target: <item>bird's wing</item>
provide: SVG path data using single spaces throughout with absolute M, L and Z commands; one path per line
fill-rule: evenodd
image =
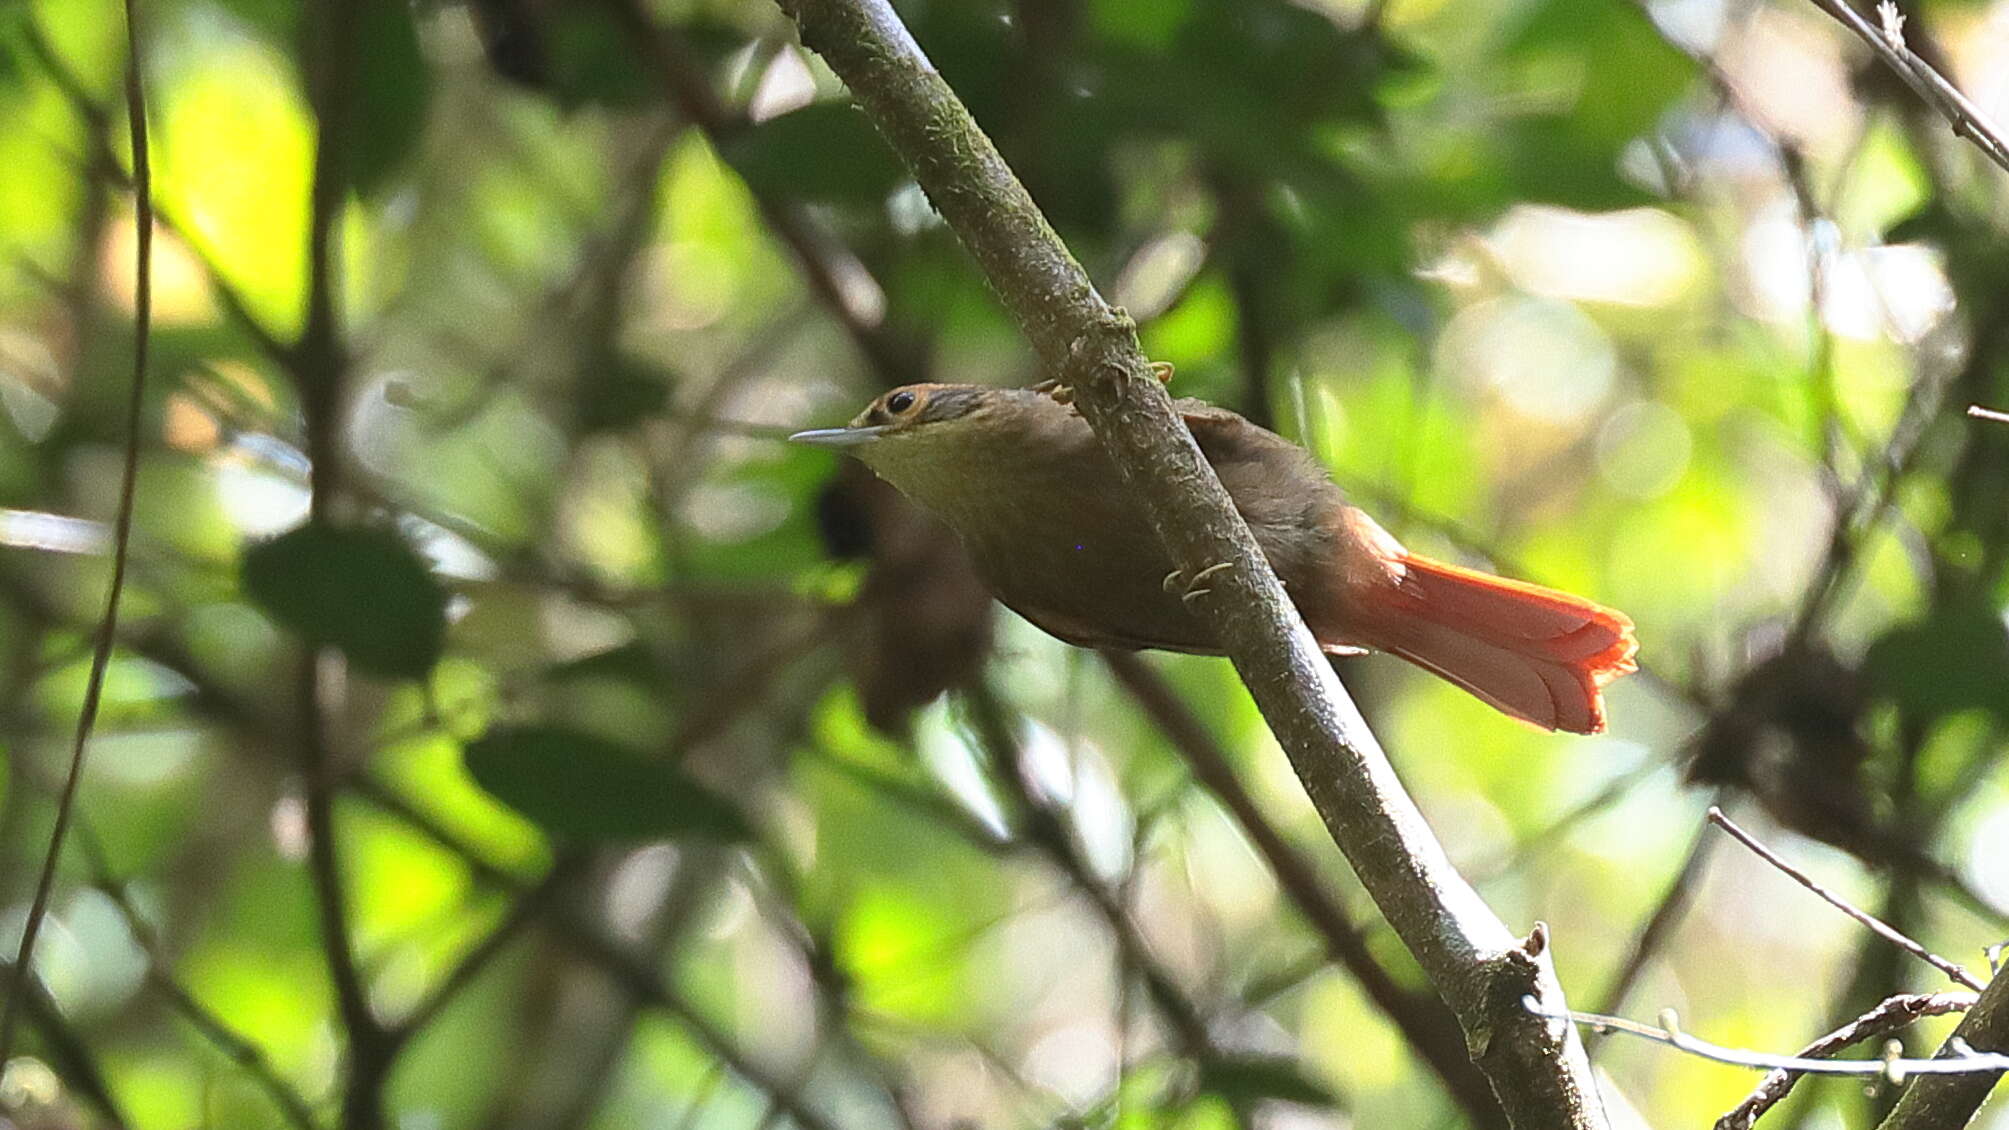
M 1309 460 L 1309 455 L 1295 444 L 1230 410 L 1193 398 L 1182 398 L 1173 402 L 1203 453 L 1218 469 L 1223 464 L 1267 457 L 1274 458 L 1281 456 L 1287 461 Z

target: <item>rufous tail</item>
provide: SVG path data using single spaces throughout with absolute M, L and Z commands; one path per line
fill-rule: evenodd
M 1636 669 L 1633 624 L 1624 614 L 1566 593 L 1404 553 L 1399 584 L 1364 600 L 1375 607 L 1362 609 L 1361 642 L 1399 656 L 1458 685 L 1502 711 L 1546 729 L 1588 734 L 1603 731 L 1606 722 L 1601 688 L 1612 679 Z

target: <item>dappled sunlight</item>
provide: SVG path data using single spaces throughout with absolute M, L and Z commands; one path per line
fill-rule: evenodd
M 1068 329 L 1079 291 L 1034 302 L 995 287 L 864 109 L 772 5 L 174 1 L 142 21 L 155 160 L 152 313 L 132 551 L 98 727 L 35 968 L 60 1010 L 29 1015 L 0 1102 L 21 1125 L 364 1127 L 359 1107 L 412 1130 L 547 1126 L 943 1130 L 1431 1130 L 1492 1125 L 1493 1103 L 1413 957 L 1333 843 L 1361 814 L 1286 756 L 1230 662 L 1161 650 L 1120 658 L 1063 643 L 1137 598 L 1202 626 L 1233 586 L 1123 573 L 1157 546 L 1129 508 L 1064 409 L 1027 397 L 1084 446 L 997 423 L 998 398 L 939 394 L 873 443 L 966 427 L 925 474 L 1023 522 L 1104 515 L 1066 540 L 940 528 L 850 455 L 791 442 L 908 383 L 1027 385 L 1049 377 L 1012 311 Z M 1333 569 L 1321 469 L 1411 553 L 1579 595 L 1631 618 L 1640 669 L 1610 684 L 1605 733 L 1546 732 L 1391 654 L 1334 664 L 1453 864 L 1516 937 L 1545 922 L 1557 977 L 1575 1007 L 1608 1003 L 1633 952 L 1646 958 L 1614 1009 L 1738 1045 L 1787 1052 L 1928 973 L 1884 960 L 1856 926 L 1701 823 L 1719 802 L 1787 857 L 1975 970 L 2009 910 L 2003 431 L 1959 414 L 1971 402 L 2004 409 L 2005 174 L 1817 7 L 1714 0 L 1251 0 L 899 3 L 897 11 L 1179 396 L 1228 407 L 1312 453 L 1258 486 L 1306 544 L 1289 592 L 1310 610 Z M 112 561 L 137 289 L 117 7 L 36 0 L 0 24 L 0 816 L 0 942 L 19 932 L 87 681 Z M 1615 1130 L 1710 1125 L 1754 1077 L 1636 1041 L 1591 1045 Z M 1996 120 L 2009 119 L 2009 0 L 1906 9 L 1909 31 Z M 1808 1083 L 1793 1116 L 1812 1129 L 1873 1121 L 1859 1087 Z M 1014 567 L 1052 578 L 1057 604 L 992 598 Z M 357 17 L 354 58 L 334 58 L 317 11 Z M 328 271 L 309 273 L 315 170 L 321 169 Z M 301 337 L 310 293 L 329 297 L 324 336 Z M 333 66 L 346 123 L 309 93 Z M 1536 677 L 1537 706 L 1582 689 Z
M 1556 424 L 1582 424 L 1600 406 L 1617 377 L 1617 358 L 1610 338 L 1601 327 L 1574 306 L 1564 302 L 1522 297 L 1505 297 L 1467 306 L 1448 323 L 1438 346 L 1438 365 L 1478 391 L 1494 395 L 1520 415 Z
M 1688 225 L 1661 209 L 1640 209 L 1601 215 L 1582 214 L 1554 208 L 1522 206 L 1512 210 L 1487 238 L 1488 246 L 1516 285 L 1532 294 L 1571 300 L 1654 307 L 1668 305 L 1694 292 L 1705 266 L 1700 248 Z

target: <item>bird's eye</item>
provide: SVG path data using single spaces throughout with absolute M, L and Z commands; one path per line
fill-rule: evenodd
M 912 409 L 916 402 L 916 395 L 910 391 L 902 390 L 895 392 L 888 396 L 885 402 L 885 407 L 888 413 L 894 415 L 901 415 Z

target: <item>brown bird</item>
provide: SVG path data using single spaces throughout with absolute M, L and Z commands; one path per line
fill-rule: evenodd
M 1075 410 L 1042 390 L 920 383 L 879 396 L 846 427 L 801 432 L 793 440 L 848 451 L 952 529 L 968 549 L 981 577 L 1003 603 L 1048 633 L 1079 646 L 1220 654 L 1218 643 L 1189 600 L 1205 583 L 1183 580 L 1086 423 Z M 1628 617 L 1583 598 L 1413 555 L 1347 498 L 1306 451 L 1234 413 L 1190 398 L 1175 404 L 1321 647 L 1335 656 L 1371 649 L 1393 653 L 1460 686 L 1494 707 L 1546 729 L 1595 734 L 1606 725 L 1601 688 L 1635 667 L 1633 626 Z

